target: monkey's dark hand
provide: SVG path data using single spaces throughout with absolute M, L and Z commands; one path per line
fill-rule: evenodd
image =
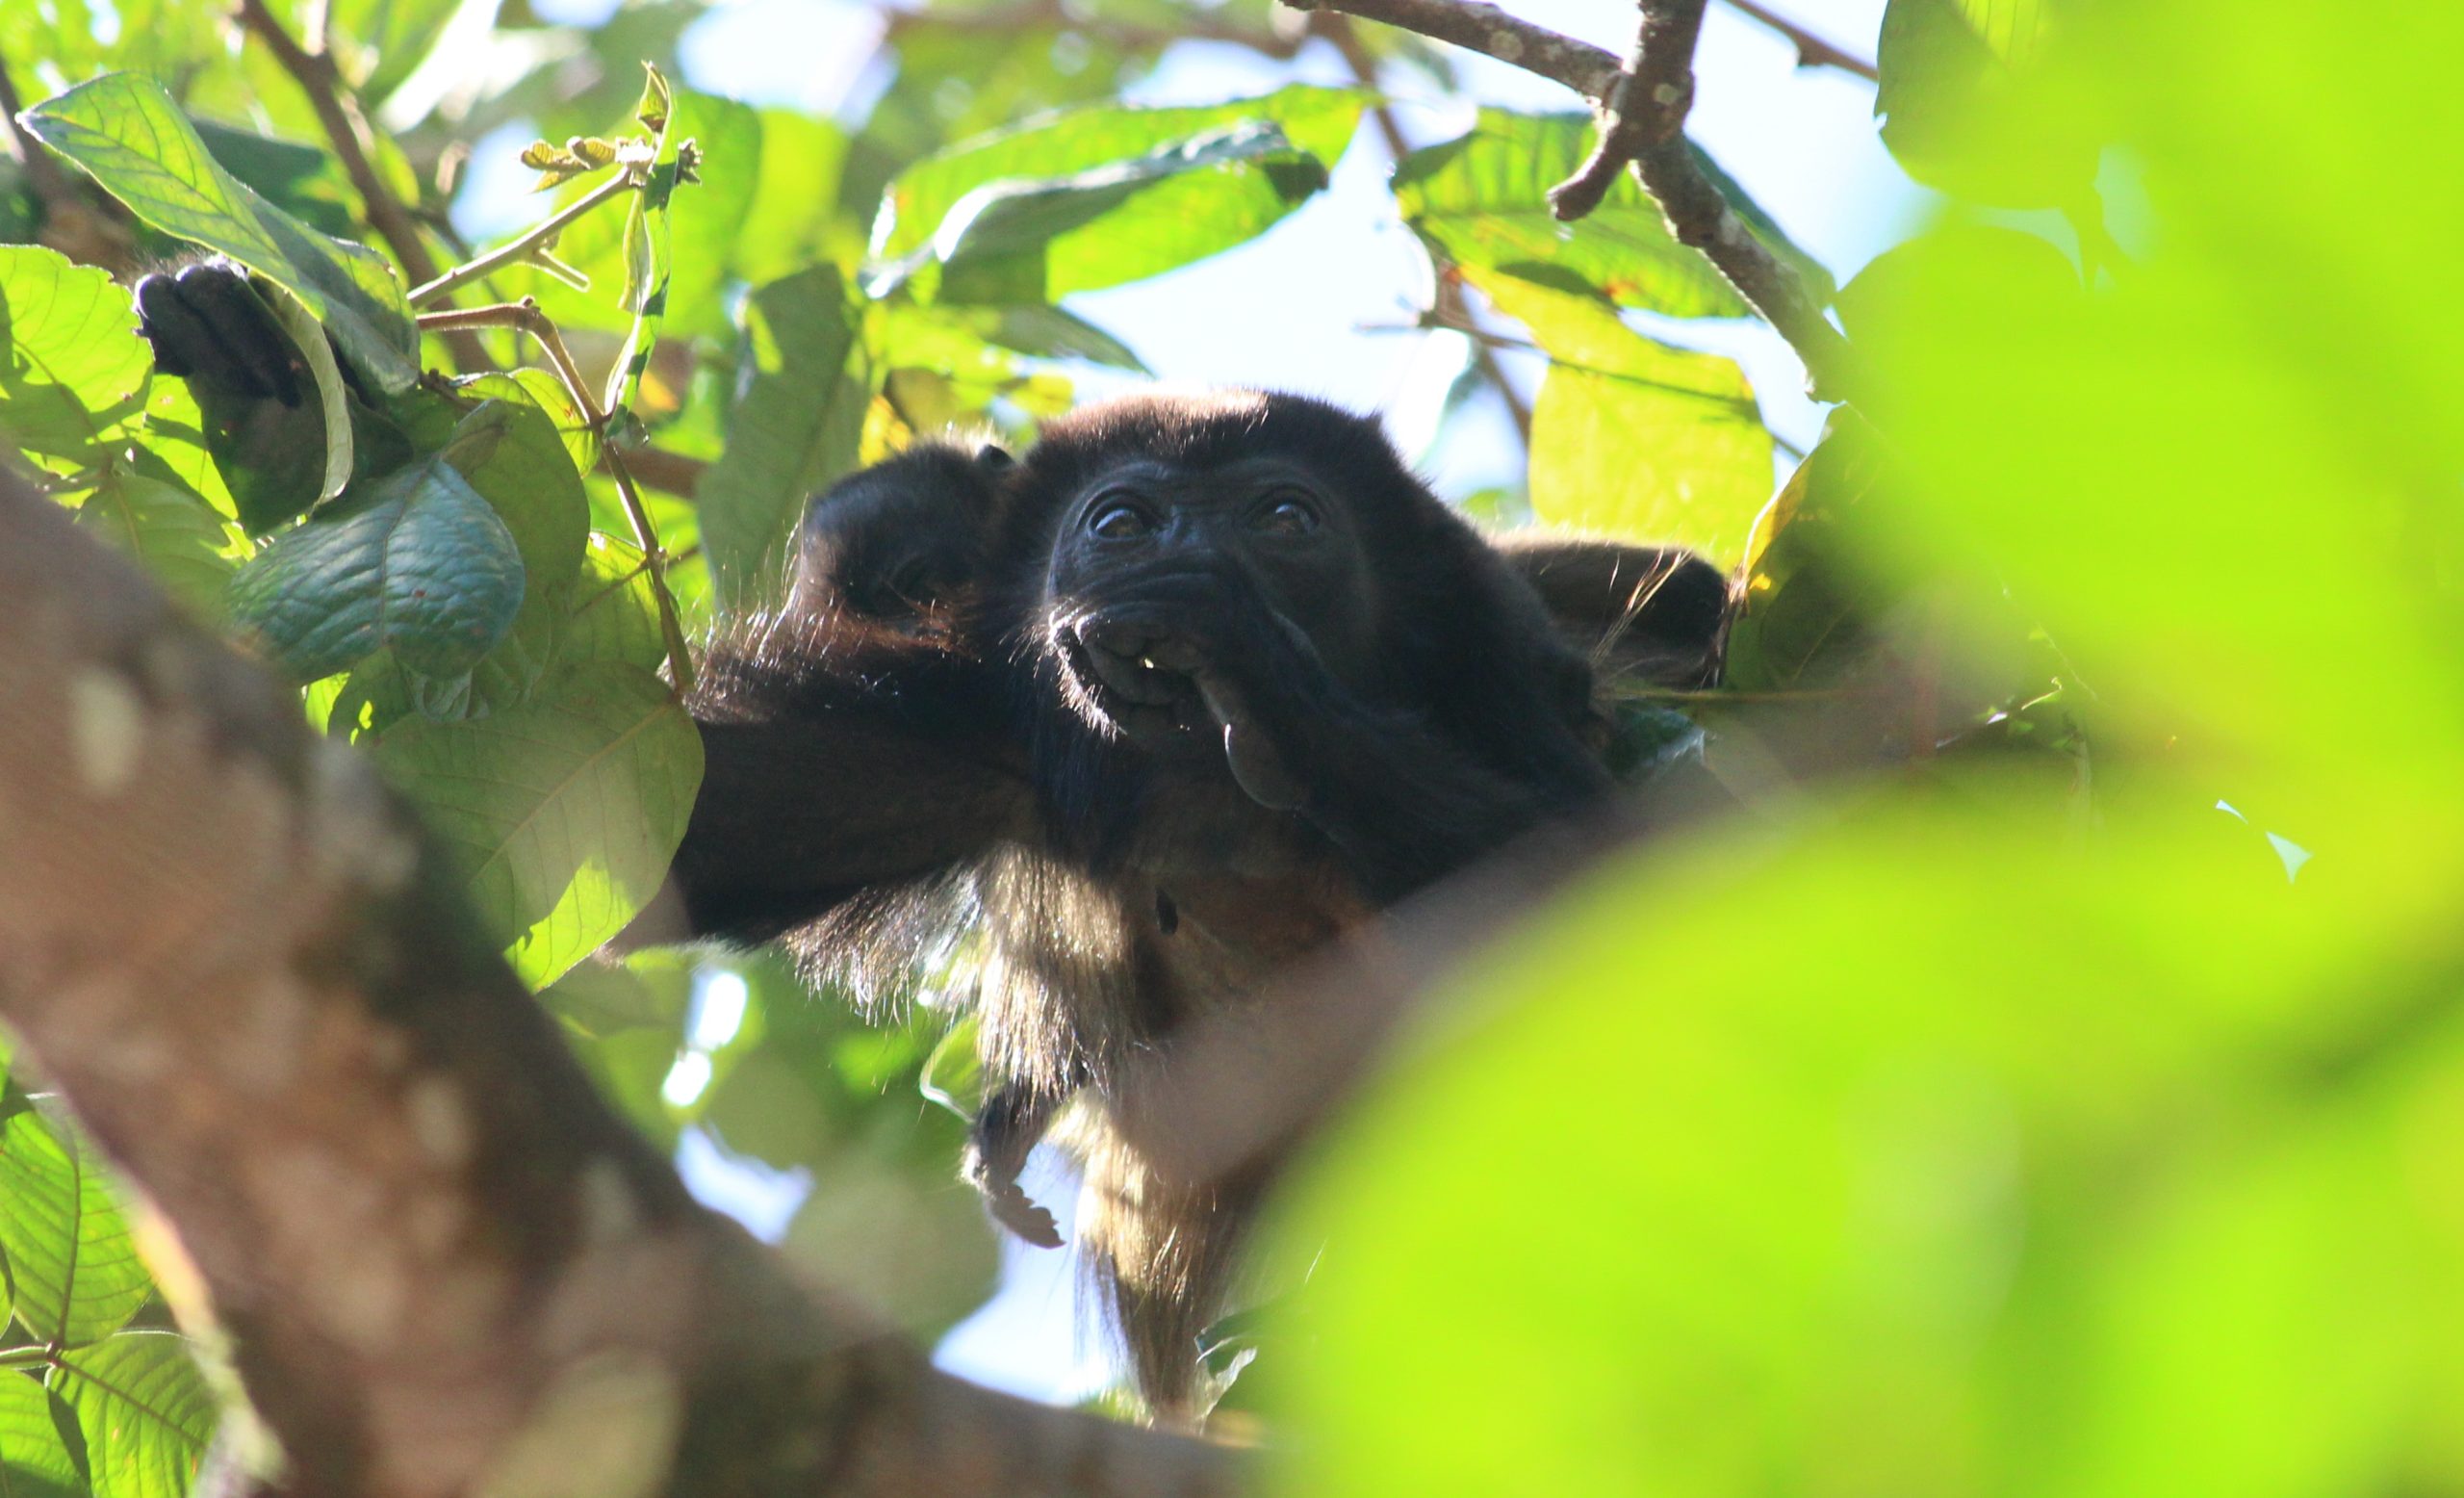
M 1108 591 L 1101 605 L 1078 616 L 1070 625 L 1076 652 L 1109 694 L 1108 708 L 1133 738 L 1201 730 L 1219 733 L 1229 770 L 1244 791 L 1262 806 L 1280 811 L 1301 810 L 1310 798 L 1307 783 L 1294 771 L 1296 729 L 1306 720 L 1309 700 L 1332 687 L 1325 666 L 1305 633 L 1223 569 L 1198 567 L 1151 570 Z
M 226 260 L 207 260 L 171 273 L 148 273 L 134 288 L 141 333 L 154 349 L 157 368 L 164 373 L 199 381 L 219 394 L 245 400 L 273 400 L 292 409 L 300 405 L 307 374 L 302 360 L 270 310 L 247 282 L 245 269 Z

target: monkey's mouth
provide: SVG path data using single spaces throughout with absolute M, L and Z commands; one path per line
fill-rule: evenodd
M 1089 639 L 1087 630 L 1074 629 L 1058 632 L 1069 695 L 1082 715 L 1097 727 L 1145 743 L 1189 735 L 1205 724 L 1205 709 L 1190 673 L 1158 661 L 1142 642 L 1132 639 Z

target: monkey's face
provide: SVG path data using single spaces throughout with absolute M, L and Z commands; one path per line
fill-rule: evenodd
M 1084 481 L 1059 513 L 1044 585 L 1046 631 L 1076 706 L 1099 727 L 1122 729 L 1142 739 L 1204 729 L 1223 714 L 1207 709 L 1213 685 L 1269 666 L 1291 670 L 1296 659 L 1348 682 L 1367 669 L 1375 653 L 1376 595 L 1358 512 L 1329 485 L 1302 465 L 1277 457 L 1245 458 L 1203 469 L 1140 456 L 1102 469 Z

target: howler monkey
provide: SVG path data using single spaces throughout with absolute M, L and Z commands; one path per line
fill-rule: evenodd
M 1230 1013 L 1271 973 L 1494 848 L 1606 795 L 1589 666 L 1522 575 L 1411 476 L 1371 422 L 1304 397 L 1238 393 L 1124 398 L 1055 422 L 1014 468 L 934 448 L 859 476 L 817 503 L 800 541 L 795 601 L 779 615 L 734 624 L 713 644 L 692 705 L 705 729 L 706 781 L 675 869 L 693 930 L 745 941 L 783 936 L 812 965 L 871 989 L 955 918 L 980 922 L 984 954 L 975 1002 L 993 1086 L 969 1167 L 1002 1219 L 1040 1242 L 1053 1235 L 1014 1185 L 1022 1156 L 1066 1103 L 1088 1184 L 1081 1233 L 1111 1296 L 1142 1392 L 1163 1413 L 1190 1408 L 1197 1334 L 1226 1295 L 1233 1251 L 1267 1179 L 1173 1179 L 1138 1142 L 1157 1110 L 1136 1093 L 1186 1025 Z M 1717 596 L 1718 575 L 1682 555 L 1619 548 L 1626 599 L 1568 586 L 1567 626 L 1605 638 L 1648 617 L 1699 673 L 1712 652 L 1718 623 L 1653 603 Z M 905 530 L 902 514 L 961 562 L 910 590 L 865 546 Z

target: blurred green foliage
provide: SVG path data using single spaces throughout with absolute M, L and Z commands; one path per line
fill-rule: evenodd
M 1237 1401 L 1291 1425 L 1285 1486 L 1319 1492 L 2434 1493 L 2464 1486 L 2455 904 L 2464 817 L 2453 296 L 2437 273 L 2456 244 L 2457 18 L 2420 7 L 1890 0 L 1882 37 L 1879 129 L 1911 173 L 1946 194 L 1936 222 L 1835 294 L 1860 370 L 1854 401 L 1774 498 L 1771 439 L 1735 364 L 1684 347 L 1686 322 L 1744 309 L 1630 182 L 1570 233 L 1544 201 L 1588 145 L 1581 116 L 1497 112 L 1398 164 L 1393 204 L 1437 272 L 1432 328 L 1471 306 L 1517 322 L 1551 361 L 1532 414 L 1528 493 L 1475 496 L 1480 511 L 1695 543 L 1739 571 L 1726 693 L 1627 695 L 1650 762 L 1704 726 L 1703 764 L 1747 810 L 1602 867 L 1432 999 L 1446 1014 L 1329 1141 L 1275 1240 L 1296 1292 L 1222 1330 Z M 910 1014 L 862 1018 L 766 959 L 584 961 L 650 897 L 693 802 L 700 747 L 668 684 L 679 633 L 766 598 L 803 499 L 847 470 L 953 423 L 1029 439 L 1090 366 L 1140 370 L 1139 329 L 1094 327 L 1061 298 L 1163 272 L 1266 233 L 1322 188 L 1383 85 L 1447 88 L 1445 59 L 1411 37 L 1362 27 L 1363 88 L 1284 87 L 1204 109 L 1133 109 L 1118 98 L 1178 37 L 1235 42 L 1279 64 L 1298 39 L 1265 3 L 934 7 L 886 19 L 886 87 L 862 117 L 822 119 L 670 86 L 688 0 L 630 5 L 584 35 L 506 5 L 449 88 L 411 89 L 455 9 L 442 0 L 337 0 L 326 18 L 349 106 L 423 99 L 415 119 L 370 135 L 369 173 L 440 266 L 509 249 L 462 304 L 535 298 L 578 361 L 570 379 L 509 323 L 414 340 L 414 292 L 301 88 L 256 40 L 226 47 L 208 0 L 31 0 L 0 10 L 0 53 L 54 179 L 0 164 L 0 428 L 63 504 L 298 679 L 311 722 L 364 744 L 466 864 L 475 901 L 612 1099 L 667 1145 L 686 1130 L 812 1185 L 784 1246 L 929 1337 L 982 1300 L 994 1259 L 981 1211 L 950 1176 L 973 1076 L 961 960 Z M 14 1317 L 0 1378 L 0 1470 L 12 1491 L 168 1495 L 194 1467 L 211 1415 L 83 1150 L 13 1088 L 0 1101 L 0 1243 Z M 295 412 L 236 403 L 155 369 L 111 271 L 200 245 L 249 266 L 316 391 Z M 609 156 L 541 194 L 539 219 L 610 193 L 552 239 L 461 245 L 444 212 L 468 143 L 512 120 Z M 1832 280 L 1730 183 L 1739 214 L 1829 302 Z

